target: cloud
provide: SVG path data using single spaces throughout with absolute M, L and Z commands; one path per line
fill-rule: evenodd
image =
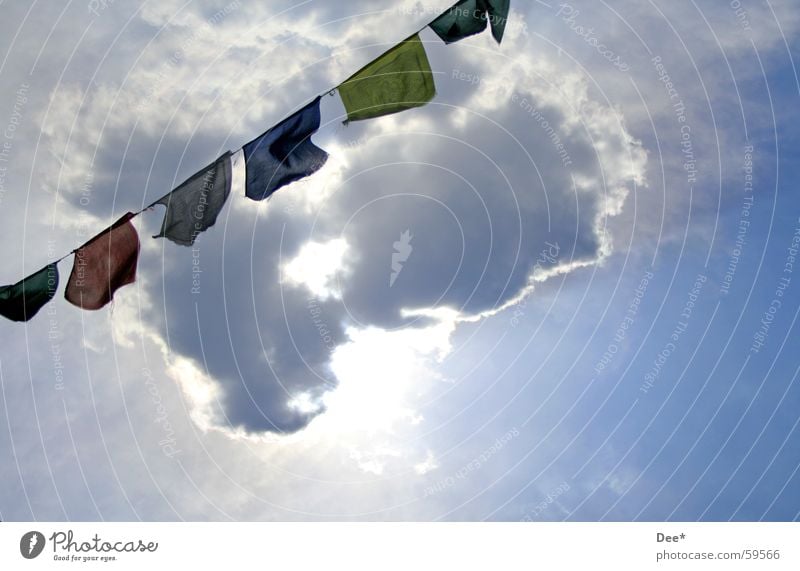
M 283 275 L 289 284 L 306 287 L 311 294 L 321 300 L 326 300 L 331 297 L 340 299 L 340 294 L 336 288 L 334 280 L 345 270 L 344 266 L 348 245 L 344 239 L 338 238 L 325 243 L 309 242 L 304 244 L 298 255 L 283 266 Z
M 162 349 L 164 372 L 184 389 L 197 424 L 236 435 L 297 432 L 346 396 L 351 385 L 366 396 L 373 385 L 359 380 L 366 365 L 346 355 L 393 364 L 382 376 L 403 387 L 398 371 L 409 375 L 430 356 L 418 346 L 437 333 L 436 352 L 447 351 L 446 339 L 459 322 L 479 320 L 505 310 L 533 292 L 537 282 L 600 262 L 613 251 L 606 228 L 609 217 L 619 214 L 630 191 L 645 183 L 646 153 L 627 131 L 622 111 L 592 97 L 585 77 L 566 61 L 531 56 L 530 38 L 521 27 L 510 31 L 500 51 L 482 37 L 447 48 L 430 36 L 428 47 L 436 71 L 439 95 L 431 105 L 408 113 L 342 128 L 338 105 L 326 97 L 320 142 L 331 141 L 332 160 L 317 176 L 282 190 L 265 207 L 235 197 L 215 228 L 202 236 L 192 252 L 159 241 L 141 263 L 142 328 Z M 318 61 L 346 45 L 333 60 L 338 67 L 355 69 L 365 54 L 353 49 L 364 29 L 351 25 L 344 36 L 318 34 L 305 24 L 282 37 L 283 19 L 264 15 L 265 27 L 255 36 L 241 31 L 248 25 L 233 2 L 226 13 L 214 17 L 205 5 L 148 7 L 138 15 L 138 23 L 158 30 L 141 54 L 121 56 L 130 66 L 125 75 L 88 85 L 69 83 L 58 87 L 42 120 L 46 143 L 56 162 L 51 182 L 75 209 L 87 210 L 98 224 L 113 202 L 149 201 L 204 163 L 261 129 L 254 120 L 273 122 L 280 113 L 301 103 L 293 94 L 319 91 Z M 396 419 L 399 396 L 386 384 L 357 415 L 354 409 L 339 419 Z M 407 233 L 413 238 L 402 262 L 395 247 Z M 93 173 L 90 201 L 81 202 L 86 172 Z M 253 73 L 267 58 L 271 63 L 270 74 Z M 384 26 L 395 14 L 370 15 Z M 400 330 L 419 341 L 397 340 Z M 144 234 L 155 222 L 147 219 Z

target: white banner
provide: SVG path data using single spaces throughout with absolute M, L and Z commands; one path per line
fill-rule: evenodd
M 0 570 L 81 569 L 136 570 L 147 569 L 225 569 L 325 569 L 331 567 L 372 571 L 524 569 L 719 569 L 798 570 L 800 529 L 799 524 L 773 523 L 752 524 L 616 523 L 440 523 L 221 523 L 0 523 Z

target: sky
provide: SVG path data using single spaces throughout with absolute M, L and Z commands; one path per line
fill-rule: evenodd
M 800 200 L 797 195 L 800 83 L 796 69 L 800 10 L 792 0 L 514 2 L 501 45 L 487 33 L 446 46 L 425 25 L 449 4 L 412 0 L 290 1 L 215 0 L 57 3 L 0 2 L 0 129 L 0 283 L 13 283 L 70 251 L 126 213 L 139 211 L 228 150 L 237 149 L 322 93 L 322 127 L 313 140 L 331 155 L 323 169 L 260 203 L 232 195 L 216 224 L 188 248 L 156 238 L 163 213 L 159 206 L 134 220 L 142 245 L 136 283 L 118 291 L 111 307 L 83 312 L 62 299 L 72 259 L 60 262 L 61 290 L 28 324 L 0 321 L 0 520 L 80 521 L 381 521 L 790 521 L 800 519 L 800 365 L 796 327 L 800 304 Z M 437 97 L 425 107 L 344 126 L 345 109 L 332 87 L 419 29 L 436 79 Z

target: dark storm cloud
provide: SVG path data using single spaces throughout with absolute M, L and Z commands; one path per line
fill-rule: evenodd
M 256 218 L 254 204 L 251 212 L 236 212 L 228 219 L 223 215 L 215 229 L 200 237 L 194 249 L 164 245 L 165 262 L 151 260 L 152 276 L 163 274 L 163 287 L 152 293 L 155 302 L 149 319 L 162 321 L 164 335 L 174 352 L 191 358 L 218 383 L 223 395 L 217 414 L 222 425 L 252 431 L 293 431 L 303 427 L 310 419 L 310 414 L 290 409 L 286 403 L 301 392 L 317 397 L 334 386 L 335 381 L 327 368 L 332 346 L 343 339 L 338 311 L 327 301 L 316 299 L 304 289 L 281 287 L 279 267 L 281 239 L 289 252 L 304 240 L 298 227 L 285 227 L 281 216 L 270 216 L 268 221 Z M 321 310 L 326 329 L 323 334 L 315 321 L 315 308 Z
M 602 180 L 597 159 L 567 170 L 544 130 L 531 125 L 525 110 L 511 105 L 493 117 L 501 125 L 514 126 L 515 145 L 507 132 L 478 117 L 470 117 L 462 130 L 441 114 L 447 107 L 431 106 L 415 118 L 435 124 L 435 133 L 394 133 L 373 138 L 366 132 L 360 149 L 351 149 L 347 183 L 337 188 L 312 217 L 284 216 L 283 208 L 311 189 L 314 182 L 284 189 L 268 206 L 268 216 L 258 219 L 253 212 L 235 209 L 224 223 L 224 246 L 219 233 L 203 236 L 198 255 L 201 269 L 199 293 L 190 296 L 192 271 L 188 253 L 169 251 L 165 272 L 165 331 L 173 350 L 201 364 L 222 390 L 221 424 L 250 431 L 293 431 L 302 428 L 317 412 L 292 410 L 287 403 L 301 392 L 318 398 L 336 382 L 327 369 L 331 345 L 324 341 L 310 311 L 309 299 L 321 309 L 324 323 L 334 344 L 344 341 L 344 324 L 391 328 L 410 323 L 400 310 L 447 305 L 471 314 L 497 308 L 524 288 L 541 253 L 554 243 L 563 257 L 549 261 L 551 265 L 593 260 L 600 255 L 595 225 L 600 193 L 574 190 L 571 176 Z M 350 244 L 351 273 L 341 280 L 343 299 L 314 300 L 307 288 L 280 284 L 279 255 L 291 260 L 306 241 L 325 242 L 342 237 Z M 412 235 L 413 250 L 396 282 L 390 286 L 392 247 L 407 229 Z M 589 138 L 579 130 L 563 139 L 572 153 L 591 156 Z M 537 160 L 532 165 L 522 149 L 535 149 Z M 559 114 L 552 113 L 556 127 Z
M 587 164 L 578 169 L 558 168 L 559 160 L 545 132 L 533 126 L 523 110 L 511 107 L 491 117 L 501 125 L 516 126 L 513 133 L 522 148 L 534 150 L 537 159 L 532 163 L 506 132 L 483 119 L 471 116 L 464 130 L 448 126 L 446 119 L 438 121 L 436 134 L 399 133 L 367 143 L 368 151 L 357 155 L 350 171 L 359 173 L 324 211 L 325 228 L 331 237 L 341 233 L 358 248 L 358 261 L 344 290 L 344 301 L 360 321 L 394 328 L 400 324 L 400 309 L 447 305 L 471 314 L 499 307 L 526 285 L 530 273 L 547 242 L 558 245 L 566 262 L 596 258 L 599 243 L 594 231 L 598 194 L 573 191 L 570 174 L 597 178 L 598 165 Z M 394 286 L 390 287 L 387 277 L 393 244 L 406 229 L 413 235 L 413 252 Z M 583 137 L 577 136 L 564 140 L 576 152 L 589 145 Z M 430 119 L 447 112 L 447 108 L 431 108 Z M 399 159 L 413 164 L 392 165 Z

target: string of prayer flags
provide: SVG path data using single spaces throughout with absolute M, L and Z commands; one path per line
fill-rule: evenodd
M 180 245 L 192 246 L 198 235 L 214 225 L 231 191 L 231 153 L 227 152 L 213 163 L 192 176 L 170 193 L 151 205 L 163 204 L 166 209 L 160 233 L 153 238 L 164 237 Z
M 487 28 L 487 21 L 491 23 L 492 35 L 499 44 L 502 40 L 508 18 L 510 6 L 510 0 L 461 0 L 434 21 L 429 26 L 445 43 L 449 44 L 482 32 Z
M 382 55 L 358 71 L 337 88 L 347 112 L 347 122 L 374 118 L 395 113 L 424 105 L 433 99 L 436 93 L 432 71 L 423 45 L 417 33 Z
M 24 322 L 29 320 L 37 314 L 39 310 L 54 297 L 59 281 L 57 264 L 53 263 L 34 274 L 13 285 L 0 287 L 0 315 L 10 320 L 18 322 Z
M 329 154 L 311 141 L 321 124 L 320 95 L 311 102 L 234 153 L 227 152 L 150 206 L 163 205 L 165 210 L 160 232 L 155 238 L 163 237 L 180 245 L 193 246 L 199 234 L 214 226 L 231 192 L 241 192 L 254 201 L 266 200 L 279 188 L 316 173 L 327 161 Z M 426 105 L 436 96 L 435 82 L 424 46 L 417 32 L 362 68 L 337 87 L 347 113 L 346 123 L 375 118 Z M 82 309 L 97 310 L 108 304 L 118 289 L 135 281 L 140 248 L 139 237 L 130 220 L 137 214 L 128 213 L 75 251 L 75 260 L 64 294 L 66 300 Z M 428 25 L 447 44 L 483 32 L 490 23 L 494 39 L 500 44 L 505 31 L 511 0 L 460 0 Z M 14 321 L 28 321 L 54 297 L 59 281 L 57 261 L 13 285 L 0 287 L 0 315 Z
M 127 213 L 111 226 L 82 246 L 76 251 L 73 267 L 65 292 L 65 298 L 71 303 L 83 309 L 92 310 L 100 309 L 112 300 L 115 292 L 120 288 L 135 281 L 140 245 L 137 232 L 130 221 L 136 214 Z
M 281 187 L 311 175 L 318 171 L 327 161 L 328 153 L 318 147 L 311 141 L 311 137 L 320 127 L 320 96 L 309 104 L 243 147 L 246 176 L 246 197 L 256 201 L 264 200 Z

